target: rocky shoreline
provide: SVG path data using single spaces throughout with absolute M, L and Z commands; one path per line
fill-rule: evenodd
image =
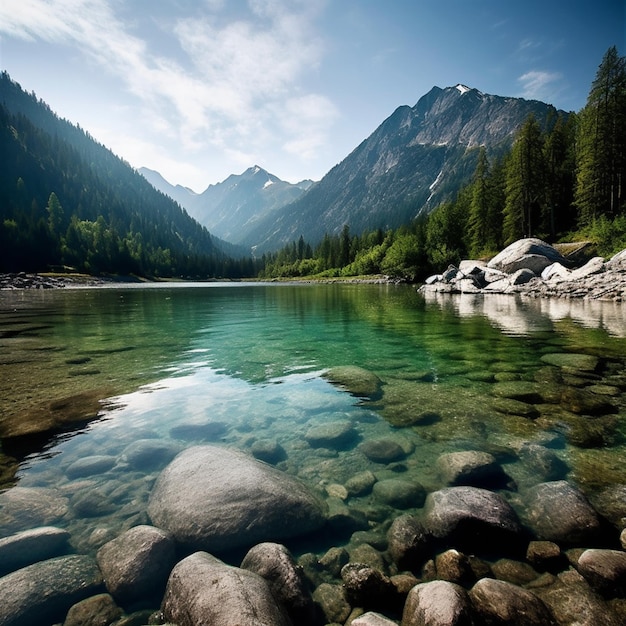
M 535 298 L 554 298 L 604 300 L 626 303 L 626 249 L 607 259 L 595 256 L 589 259 L 583 264 L 578 264 L 570 258 L 564 256 L 554 247 L 536 238 L 518 240 L 487 262 L 468 260 L 461 261 L 458 268 L 452 265 L 443 273 L 429 277 L 420 289 L 421 293 L 486 294 L 515 294 Z
M 64 288 L 70 286 L 96 286 L 108 282 L 101 278 L 81 274 L 63 275 L 49 275 L 33 273 L 20 272 L 18 273 L 0 273 L 0 290 L 14 290 L 18 289 L 39 290 L 55 289 Z

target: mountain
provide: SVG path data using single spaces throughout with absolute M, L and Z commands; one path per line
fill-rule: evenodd
M 435 87 L 420 99 L 414 107 L 401 106 L 349 155 L 297 200 L 262 219 L 247 235 L 246 242 L 258 251 L 273 250 L 299 238 L 301 234 L 312 244 L 319 242 L 325 233 L 338 234 L 346 223 L 353 234 L 380 228 L 395 228 L 422 214 L 426 214 L 442 202 L 454 198 L 461 187 L 470 181 L 475 168 L 480 146 L 485 146 L 490 157 L 502 154 L 511 147 L 517 130 L 532 113 L 543 127 L 554 121 L 559 112 L 552 106 L 538 101 L 489 95 L 463 85 L 444 88 Z
M 182 207 L 188 210 L 186 205 L 190 203 L 190 198 L 197 197 L 197 194 L 192 190 L 186 187 L 179 185 L 173 185 L 166 180 L 159 172 L 141 166 L 137 171 L 154 187 L 177 202 Z
M 130 166 L 78 127 L 59 117 L 42 101 L 24 90 L 3 71 L 0 75 L 0 243 L 0 271 L 40 271 L 56 266 L 70 266 L 86 272 L 172 276 L 223 276 L 226 270 L 236 275 L 235 264 L 225 251 L 230 245 L 215 238 L 173 200 L 157 190 Z
M 158 172 L 144 168 L 139 170 L 154 187 L 173 198 L 182 206 L 199 222 L 206 227 L 215 235 L 230 242 L 237 243 L 243 242 L 261 219 L 270 219 L 273 212 L 300 197 L 312 185 L 312 181 L 303 181 L 297 184 L 292 184 L 281 180 L 255 164 L 239 175 L 231 175 L 222 182 L 209 186 L 201 195 L 179 185 L 175 186 L 166 181 Z

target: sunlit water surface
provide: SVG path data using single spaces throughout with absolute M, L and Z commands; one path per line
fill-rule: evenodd
M 62 435 L 20 461 L 16 483 L 0 496 L 0 536 L 48 523 L 69 529 L 76 551 L 91 552 L 126 528 L 148 521 L 145 510 L 151 487 L 163 464 L 158 459 L 129 462 L 124 452 L 141 440 L 157 440 L 175 450 L 205 442 L 250 451 L 259 439 L 277 443 L 285 452 L 277 467 L 300 478 L 337 506 L 353 507 L 365 513 L 371 529 L 383 529 L 398 514 L 414 511 L 407 505 L 379 501 L 373 493 L 349 498 L 340 487 L 360 471 L 371 470 L 378 480 L 394 477 L 421 483 L 428 492 L 444 487 L 435 462 L 442 453 L 457 450 L 486 450 L 497 456 L 511 480 L 502 493 L 516 506 L 519 492 L 544 478 L 518 452 L 527 441 L 544 444 L 566 464 L 568 478 L 592 497 L 611 485 L 626 485 L 625 443 L 626 393 L 626 305 L 554 301 L 520 301 L 513 297 L 448 296 L 426 299 L 410 287 L 385 285 L 183 284 L 0 293 L 0 388 L 3 416 L 15 415 L 45 401 L 87 391 L 109 397 L 96 420 L 78 432 Z M 615 409 L 596 417 L 574 414 L 555 401 L 535 404 L 533 419 L 502 410 L 502 384 L 528 380 L 558 395 L 567 384 L 600 395 Z M 356 397 L 322 377 L 329 367 L 355 365 L 375 373 L 382 381 L 383 396 L 374 400 Z M 350 420 L 359 436 L 343 446 L 312 447 L 305 434 L 319 424 Z M 365 440 L 391 437 L 402 445 L 407 457 L 389 464 L 371 462 L 358 447 Z M 545 354 L 583 353 L 601 358 L 596 372 L 565 372 L 541 359 Z M 40 487 L 59 497 L 41 510 L 24 510 L 5 499 L 13 488 Z M 76 473 L 72 464 L 88 457 L 102 457 L 100 469 Z M 321 552 L 350 538 L 324 536 L 315 548 Z M 311 547 L 290 543 L 295 553 Z

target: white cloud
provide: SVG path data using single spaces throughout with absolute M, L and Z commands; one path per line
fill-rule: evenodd
M 315 71 L 324 54 L 324 47 L 315 30 L 315 20 L 326 0 L 249 0 L 247 10 L 234 17 L 228 12 L 233 8 L 222 0 L 207 0 L 191 14 L 180 15 L 177 20 L 161 21 L 160 26 L 170 30 L 161 34 L 177 41 L 176 58 L 153 40 L 135 35 L 144 30 L 130 30 L 141 17 L 136 13 L 132 21 L 121 19 L 120 5 L 112 0 L 1 0 L 0 5 L 0 33 L 27 41 L 43 41 L 75 49 L 122 84 L 141 111 L 140 124 L 158 135 L 174 140 L 192 153 L 210 145 L 242 158 L 258 151 L 265 140 L 290 150 L 299 142 L 298 154 L 311 156 L 323 143 L 336 114 L 333 104 L 324 96 L 308 93 L 304 86 L 308 73 Z
M 562 88 L 559 85 L 563 78 L 562 74 L 555 72 L 532 70 L 520 76 L 517 80 L 522 86 L 522 91 L 521 96 L 528 99 L 546 100 L 548 101 L 554 98 Z

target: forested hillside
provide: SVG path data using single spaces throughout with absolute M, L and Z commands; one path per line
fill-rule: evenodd
M 78 127 L 57 117 L 46 104 L 24 91 L 5 72 L 0 77 L 0 255 L 0 271 L 41 271 L 52 268 L 68 267 L 90 273 L 137 274 L 147 276 L 170 276 L 203 277 L 252 275 L 256 270 L 250 258 L 234 262 L 223 248 L 227 245 L 215 239 L 175 202 L 152 187 L 141 175 Z
M 626 247 L 626 61 L 613 46 L 604 56 L 583 110 L 568 117 L 556 116 L 545 129 L 531 113 L 518 132 L 510 150 L 499 158 L 490 160 L 484 147 L 477 149 L 477 163 L 471 182 L 460 190 L 455 200 L 441 204 L 431 213 L 395 230 L 351 233 L 348 223 L 339 235 L 326 235 L 321 243 L 313 248 L 303 238 L 266 257 L 264 275 L 268 277 L 313 275 L 340 276 L 380 273 L 411 279 L 421 278 L 463 258 L 489 257 L 506 245 L 522 237 L 535 236 L 553 242 L 586 239 L 595 243 L 599 254 L 607 256 Z

